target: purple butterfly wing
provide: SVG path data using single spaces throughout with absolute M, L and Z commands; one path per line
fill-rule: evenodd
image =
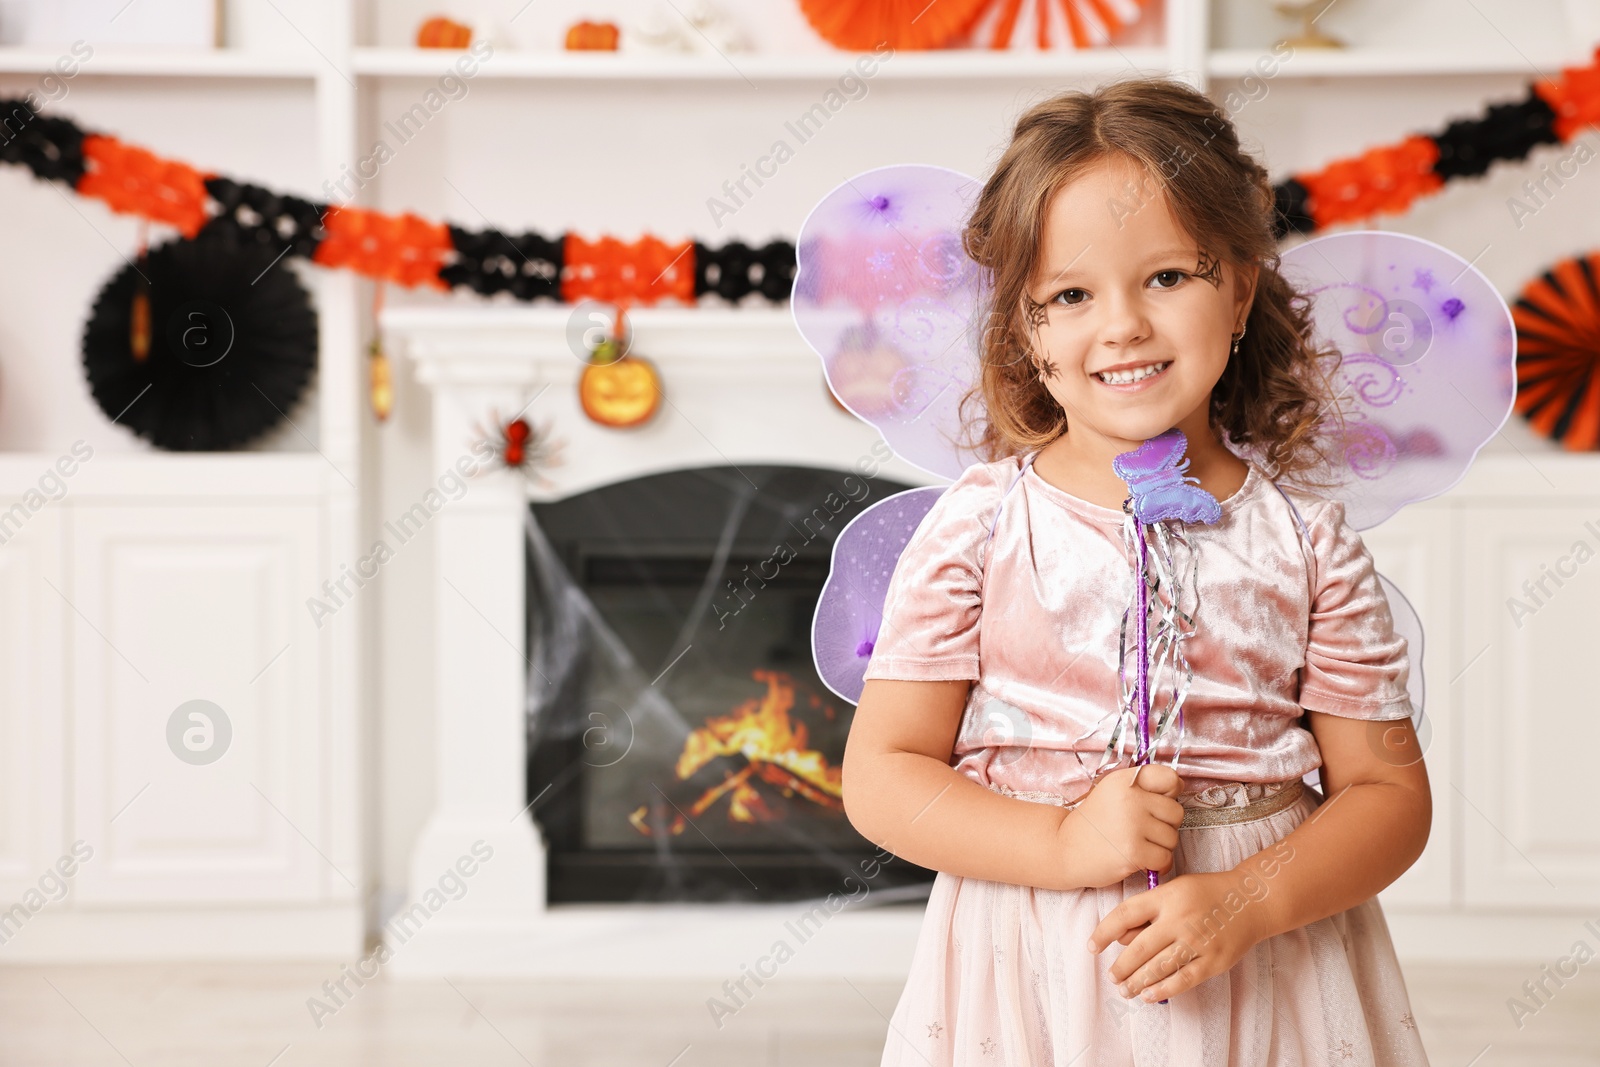
M 819 597 L 813 620 L 812 645 L 817 674 L 829 689 L 851 703 L 859 702 L 866 668 L 879 633 L 888 586 L 899 559 L 910 539 L 947 487 L 937 486 L 907 490 L 876 502 L 845 526 L 834 544 L 830 573 Z
M 1333 376 L 1350 409 L 1343 431 L 1329 421 L 1322 437 L 1335 462 L 1319 472 L 1336 487 L 1320 491 L 1345 503 L 1348 521 L 1358 530 L 1373 527 L 1407 504 L 1439 495 L 1458 483 L 1483 445 L 1496 435 L 1511 412 L 1515 391 L 1515 334 L 1509 308 L 1488 280 L 1463 258 L 1432 242 L 1398 233 L 1359 230 L 1313 239 L 1282 254 L 1283 271 L 1296 289 L 1312 298 L 1315 339 L 1339 352 L 1342 362 Z
M 830 389 L 851 412 L 879 430 L 895 454 L 922 470 L 954 480 L 977 459 L 963 438 L 959 404 L 978 374 L 984 289 L 982 273 L 963 251 L 960 234 L 982 183 L 962 173 L 932 165 L 901 165 L 870 170 L 845 181 L 816 205 L 800 228 L 792 309 L 798 331 L 820 356 Z M 972 431 L 981 434 L 981 418 Z
M 1407 640 L 1410 672 L 1407 687 L 1413 709 L 1412 720 L 1421 738 L 1425 721 L 1423 711 L 1425 691 L 1423 669 L 1423 632 L 1420 618 L 1400 589 L 1386 577 L 1379 573 L 1378 579 L 1390 606 L 1395 631 Z
M 1143 442 L 1135 449 L 1113 457 L 1113 471 L 1129 485 L 1134 516 L 1141 522 L 1147 523 L 1171 519 L 1187 522 L 1214 523 L 1220 519 L 1220 506 L 1213 496 L 1197 486 L 1182 480 L 1180 464 L 1187 447 L 1186 437 L 1180 430 L 1173 428 Z
M 1311 297 L 1315 340 L 1340 354 L 1334 379 L 1348 401 L 1346 426 L 1329 425 L 1322 440 L 1333 461 L 1314 473 L 1334 486 L 1319 491 L 1345 503 L 1347 521 L 1357 530 L 1372 528 L 1409 503 L 1439 495 L 1458 483 L 1480 450 L 1510 416 L 1515 395 L 1515 332 L 1509 308 L 1487 279 L 1459 255 L 1423 239 L 1391 232 L 1357 231 L 1313 239 L 1282 254 L 1282 267 L 1294 288 Z M 1397 631 L 1409 642 L 1412 720 L 1425 751 L 1430 731 L 1423 710 L 1423 629 L 1419 618 L 1399 589 L 1380 575 Z
M 1139 478 L 1176 467 L 1185 454 L 1187 442 L 1181 431 L 1173 429 L 1145 441 L 1132 451 L 1119 454 L 1113 458 L 1113 468 L 1117 475 L 1130 484 Z
M 1136 519 L 1146 523 L 1174 519 L 1187 523 L 1213 524 L 1220 520 L 1221 514 L 1220 504 L 1210 493 L 1190 483 L 1177 481 L 1170 484 L 1157 487 L 1143 493 L 1135 492 L 1133 509 Z

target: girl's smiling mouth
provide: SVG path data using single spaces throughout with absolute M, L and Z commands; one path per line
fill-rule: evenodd
M 1120 367 L 1093 373 L 1092 377 L 1103 384 L 1110 386 L 1124 388 L 1140 385 L 1160 375 L 1171 365 L 1172 360 L 1126 365 Z

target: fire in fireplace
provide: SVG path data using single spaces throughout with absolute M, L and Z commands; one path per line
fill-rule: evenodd
M 529 797 L 548 844 L 550 902 L 607 901 L 788 900 L 840 891 L 843 878 L 880 851 L 853 830 L 843 811 L 840 765 L 853 707 L 822 685 L 811 658 L 810 627 L 837 534 L 861 509 L 907 486 L 854 473 L 794 467 L 705 468 L 654 475 L 531 508 L 529 527 Z M 932 873 L 897 860 L 875 880 L 875 889 L 925 890 Z
M 794 700 L 794 681 L 780 671 L 755 670 L 751 676 L 766 685 L 765 695 L 745 701 L 729 715 L 714 717 L 692 730 L 674 769 L 679 780 L 692 781 L 697 772 L 726 757 L 743 759 L 746 765 L 736 772 L 724 772 L 720 781 L 702 791 L 686 811 L 680 811 L 668 821 L 668 832 L 681 835 L 691 816 L 700 816 L 727 798 L 727 817 L 738 823 L 755 824 L 781 818 L 787 805 L 770 803 L 759 786 L 764 782 L 786 800 L 797 797 L 833 812 L 843 811 L 841 771 L 825 754 L 808 746 L 808 728 L 788 715 Z M 646 836 L 656 832 L 647 816 L 652 806 L 642 804 L 628 819 Z M 826 711 L 829 721 L 838 718 L 831 705 Z M 815 693 L 810 698 L 813 708 L 822 705 Z

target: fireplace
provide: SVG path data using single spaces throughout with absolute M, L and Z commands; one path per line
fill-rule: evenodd
M 849 863 L 864 846 L 827 799 L 852 709 L 817 684 L 810 664 L 809 623 L 830 547 L 847 518 L 883 494 L 932 479 L 890 454 L 879 434 L 836 404 L 786 309 L 642 308 L 633 313 L 634 351 L 657 362 L 664 380 L 664 404 L 649 424 L 617 431 L 587 419 L 576 394 L 583 365 L 568 345 L 570 309 L 475 305 L 384 309 L 381 327 L 431 396 L 429 477 L 453 468 L 495 420 L 519 411 L 563 440 L 565 461 L 534 480 L 515 470 L 486 470 L 433 518 L 434 754 L 430 812 L 411 850 L 408 896 L 430 916 L 408 939 L 390 938 L 393 975 L 724 979 L 761 955 L 799 914 L 832 915 L 783 972 L 806 978 L 902 980 L 918 935 L 926 886 L 902 859 Z M 792 756 L 751 759 L 731 717 L 745 709 L 772 733 L 790 730 Z M 851 500 L 849 509 L 811 520 L 824 486 Z M 678 777 L 679 760 L 695 736 L 725 749 L 691 757 Z M 439 890 L 464 868 L 475 871 L 458 899 Z M 795 556 L 765 563 L 785 537 Z M 871 494 L 852 493 L 854 471 Z M 553 595 L 565 611 L 538 610 Z
M 844 471 L 773 465 L 722 465 L 648 475 L 531 507 L 527 572 L 530 652 L 528 796 L 547 843 L 547 892 L 550 903 L 637 901 L 776 901 L 823 897 L 877 850 L 851 827 L 842 809 L 840 767 L 853 707 L 827 689 L 816 674 L 809 641 L 812 621 L 838 532 L 860 511 L 908 484 Z M 877 888 L 926 886 L 933 873 L 901 861 L 884 870 Z

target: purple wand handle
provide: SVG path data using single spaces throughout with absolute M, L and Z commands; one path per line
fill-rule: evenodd
M 1139 716 L 1139 747 L 1138 762 L 1143 765 L 1149 762 L 1151 745 L 1149 736 L 1148 649 L 1147 617 L 1148 611 L 1148 589 L 1146 577 L 1146 545 L 1144 524 L 1135 522 L 1138 543 L 1136 571 L 1136 632 L 1137 664 L 1135 698 Z M 1159 883 L 1159 873 L 1153 870 L 1147 870 L 1148 886 L 1153 890 Z M 1168 999 L 1162 999 L 1159 1004 L 1168 1004 Z
M 1150 756 L 1148 672 L 1148 634 L 1147 630 L 1148 590 L 1146 575 L 1146 545 L 1143 524 L 1137 524 L 1138 542 L 1136 577 L 1137 586 L 1136 617 L 1136 638 L 1137 658 L 1135 698 L 1139 719 L 1139 739 L 1138 762 L 1142 764 L 1148 763 Z M 1155 888 L 1159 883 L 1159 874 L 1151 869 L 1147 872 L 1149 888 Z

